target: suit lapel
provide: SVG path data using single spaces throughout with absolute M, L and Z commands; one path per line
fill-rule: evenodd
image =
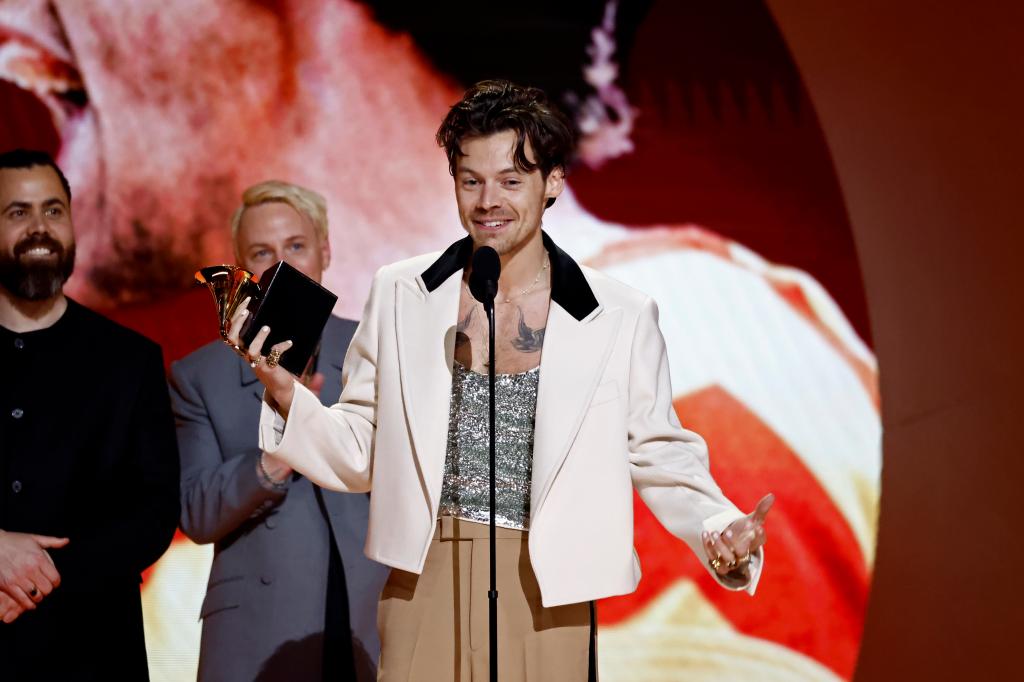
M 322 403 L 329 406 L 337 403 L 340 396 L 342 368 L 340 364 L 335 364 L 327 362 L 321 362 L 318 371 L 324 375 L 324 381 L 320 391 L 319 398 Z
M 581 426 L 594 393 L 600 382 L 617 334 L 621 319 L 621 310 L 605 310 L 599 307 L 582 321 L 578 321 L 564 309 L 553 302 L 550 308 L 542 355 L 536 410 L 531 502 L 531 515 L 536 515 L 541 509 L 552 484 Z
M 341 329 L 343 329 L 341 321 L 332 316 L 328 320 L 322 336 L 317 371 L 323 375 L 324 380 L 319 397 L 322 403 L 326 405 L 334 405 L 338 400 L 341 389 L 341 378 L 344 355 L 346 354 L 348 342 L 342 336 Z
M 243 389 L 251 389 L 251 394 L 262 403 L 263 397 L 263 388 L 248 362 L 235 354 L 235 359 L 239 369 L 239 380 Z
M 396 329 L 400 377 L 405 413 L 411 429 L 417 461 L 434 509 L 437 505 L 441 487 L 447 435 L 454 351 L 455 325 L 457 319 L 461 279 L 458 274 L 452 274 L 439 286 L 429 293 L 422 279 L 400 280 L 396 283 Z

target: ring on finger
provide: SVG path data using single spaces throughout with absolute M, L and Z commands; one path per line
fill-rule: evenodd
M 261 363 L 263 359 L 263 356 L 258 356 L 254 359 L 250 360 L 250 367 L 254 369 L 258 367 Z
M 33 586 L 31 590 L 27 594 L 32 598 L 36 598 L 39 594 L 39 592 L 37 588 Z
M 267 357 L 267 367 L 272 368 L 276 367 L 279 363 L 282 352 L 275 348 L 272 349 Z

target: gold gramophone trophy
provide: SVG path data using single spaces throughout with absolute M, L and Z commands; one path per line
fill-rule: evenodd
M 280 260 L 257 277 L 243 268 L 231 265 L 217 265 L 203 268 L 195 273 L 195 281 L 207 287 L 213 296 L 218 313 L 221 337 L 255 368 L 261 360 L 249 360 L 246 350 L 262 328 L 267 327 L 271 330 L 264 340 L 263 347 L 272 349 L 277 343 L 291 341 L 286 353 L 272 351 L 267 357 L 270 368 L 279 364 L 295 376 L 302 376 L 317 350 L 324 327 L 337 301 L 337 296 L 286 262 Z M 247 298 L 251 299 L 248 308 L 250 314 L 238 336 L 240 346 L 233 345 L 227 338 L 232 318 Z
M 217 308 L 220 326 L 220 333 L 223 340 L 227 341 L 231 320 L 242 303 L 248 298 L 257 299 L 261 293 L 254 274 L 235 265 L 216 265 L 203 268 L 195 273 L 195 282 L 206 286 L 213 296 Z

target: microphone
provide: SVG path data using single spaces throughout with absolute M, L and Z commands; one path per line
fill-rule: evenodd
M 474 298 L 484 304 L 485 308 L 493 307 L 493 302 L 497 292 L 501 266 L 497 252 L 491 247 L 485 246 L 476 250 L 472 259 L 472 268 L 469 280 L 469 289 Z

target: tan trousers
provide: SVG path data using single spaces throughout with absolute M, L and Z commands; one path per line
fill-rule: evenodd
M 486 682 L 489 678 L 488 599 L 489 575 L 488 526 L 443 516 L 439 521 L 421 576 L 394 568 L 381 595 L 378 614 L 382 651 L 378 674 L 378 682 Z M 587 682 L 590 665 L 592 626 L 592 606 L 589 602 L 549 608 L 542 607 L 539 588 L 530 563 L 526 531 L 496 528 L 499 682 Z

